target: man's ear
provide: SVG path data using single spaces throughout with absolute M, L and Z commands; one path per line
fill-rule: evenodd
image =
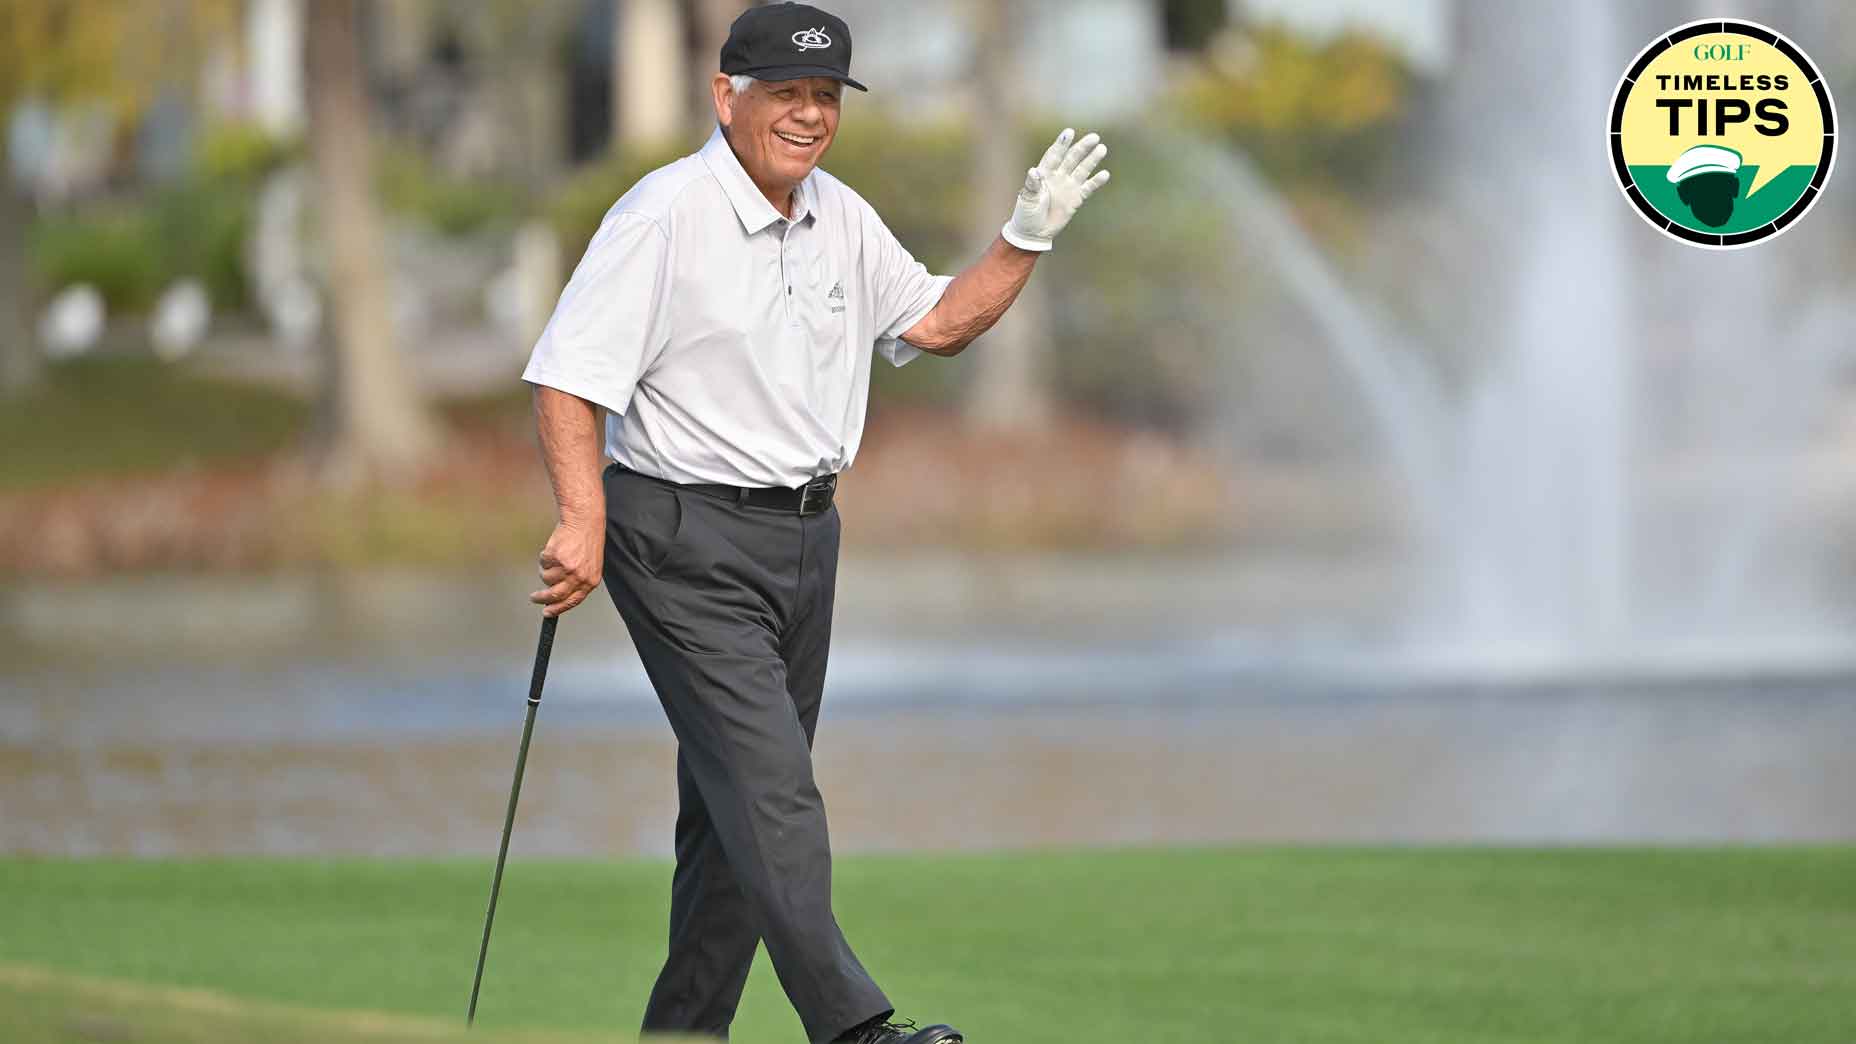
M 729 76 L 718 71 L 712 79 L 712 95 L 717 122 L 726 129 L 732 122 L 732 112 L 735 98 Z

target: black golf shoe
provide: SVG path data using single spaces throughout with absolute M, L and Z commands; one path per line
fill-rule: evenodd
M 860 1027 L 840 1039 L 840 1044 L 963 1044 L 964 1038 L 960 1032 L 947 1025 L 938 1024 L 919 1029 L 913 1021 L 893 1022 L 879 1020 Z

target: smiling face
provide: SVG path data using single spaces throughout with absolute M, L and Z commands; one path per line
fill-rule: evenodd
M 790 217 L 792 192 L 816 166 L 833 141 L 840 116 L 842 85 L 832 78 L 818 77 L 751 84 L 746 92 L 734 93 L 727 76 L 718 72 L 712 84 L 716 114 L 733 151 L 752 180 L 780 212 Z

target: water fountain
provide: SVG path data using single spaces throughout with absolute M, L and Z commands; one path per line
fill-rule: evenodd
M 1470 346 L 1481 358 L 1460 415 L 1446 528 L 1435 544 L 1449 551 L 1443 618 L 1470 647 L 1509 646 L 1508 655 L 1566 657 L 1601 652 L 1629 640 L 1633 624 L 1627 467 L 1633 456 L 1632 375 L 1637 338 L 1625 234 L 1632 229 L 1611 185 L 1601 131 L 1611 86 L 1630 54 L 1605 5 L 1587 1 L 1554 11 L 1489 13 L 1485 4 L 1461 7 L 1459 53 L 1463 55 L 1444 155 L 1473 158 L 1468 166 L 1442 172 L 1468 204 L 1470 237 L 1485 237 L 1481 278 L 1462 289 L 1464 299 L 1491 304 L 1495 344 Z M 1546 38 L 1557 33 L 1580 44 L 1530 62 L 1499 41 Z
M 1616 77 L 1653 30 L 1679 22 L 1688 12 L 1620 12 L 1596 0 L 1527 12 L 1509 5 L 1461 5 L 1459 50 L 1430 181 L 1441 188 L 1430 209 L 1449 248 L 1472 261 L 1453 274 L 1450 344 L 1425 343 L 1402 331 L 1346 283 L 1243 155 L 1178 134 L 1165 146 L 1229 214 L 1234 235 L 1318 327 L 1331 359 L 1371 416 L 1385 467 L 1397 480 L 1420 579 L 1406 651 L 1454 669 L 1566 672 L 1850 662 L 1827 587 L 1824 505 L 1803 502 L 1813 427 L 1832 391 L 1849 313 L 1822 289 L 1801 310 L 1792 299 L 1839 230 L 1831 217 L 1739 254 L 1703 253 L 1656 236 L 1620 200 L 1605 157 L 1604 116 Z M 1446 382 L 1435 363 L 1444 352 L 1468 360 L 1463 379 Z M 1508 41 L 1576 38 L 1574 49 L 1511 47 Z M 1673 17 L 1647 29 L 1622 22 Z

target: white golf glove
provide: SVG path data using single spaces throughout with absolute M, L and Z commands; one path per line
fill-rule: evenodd
M 1066 127 L 1047 150 L 1038 166 L 1029 170 L 1024 186 L 1018 194 L 1013 215 L 1000 234 L 1010 244 L 1024 250 L 1042 252 L 1050 249 L 1054 238 L 1068 223 L 1087 198 L 1110 179 L 1109 171 L 1093 173 L 1108 151 L 1093 131 L 1071 145 L 1075 132 Z

